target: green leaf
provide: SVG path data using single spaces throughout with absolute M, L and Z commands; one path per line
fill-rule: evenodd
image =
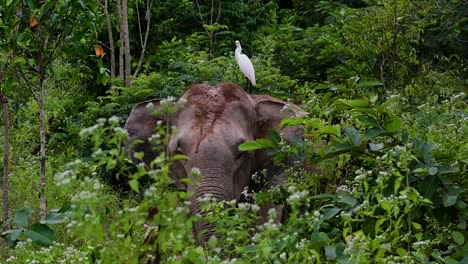
M 67 221 L 65 218 L 65 214 L 56 212 L 51 212 L 53 213 L 48 213 L 45 219 L 40 222 L 43 224 L 57 224 L 67 222 Z
M 402 257 L 407 255 L 407 251 L 405 249 L 401 248 L 397 248 L 396 251 L 398 255 Z
M 282 139 L 278 132 L 272 129 L 271 128 L 268 132 L 268 136 L 269 138 L 275 145 L 276 146 L 280 143 Z
M 14 0 L 7 0 L 6 3 L 7 8 L 9 6 L 10 6 L 13 1 Z
M 429 167 L 428 172 L 429 175 L 436 175 L 438 171 L 438 168 L 436 167 Z
M 29 226 L 32 218 L 32 215 L 34 211 L 32 208 L 28 207 L 22 207 L 16 212 L 15 216 L 14 223 L 20 226 L 25 228 Z
M 253 151 L 261 149 L 269 148 L 273 148 L 276 146 L 275 143 L 270 140 L 266 139 L 258 139 L 254 141 L 249 141 L 239 145 L 239 150 L 242 151 Z
M 397 132 L 400 128 L 402 124 L 402 122 L 401 118 L 394 116 L 389 116 L 384 122 L 384 127 L 386 131 L 392 133 Z
M 286 118 L 281 121 L 280 127 L 293 126 L 301 125 L 303 124 L 303 120 L 300 118 Z
M 325 247 L 324 245 L 325 255 L 329 260 L 334 260 L 336 257 L 337 256 L 336 251 L 336 247 L 334 246 L 326 245 Z
M 319 128 L 320 135 L 321 134 L 330 134 L 339 137 L 341 137 L 341 129 L 340 125 L 335 125 L 331 126 L 323 126 Z
M 448 256 L 444 258 L 444 263 L 447 264 L 459 264 L 462 263 L 454 259 L 449 256 Z
M 7 239 L 8 246 L 12 248 L 15 247 L 18 240 L 20 236 L 24 229 L 15 229 L 13 230 L 8 230 L 2 233 L 2 236 L 6 236 L 6 241 Z
M 385 200 L 380 203 L 380 204 L 382 208 L 388 212 L 391 210 L 391 203 L 387 200 Z
M 338 214 L 341 210 L 341 208 L 336 207 L 333 207 L 329 208 L 324 208 L 320 210 L 322 211 L 324 220 L 327 220 L 333 217 Z
M 175 161 L 178 160 L 188 160 L 189 158 L 187 156 L 179 154 L 171 156 L 171 160 Z
M 321 194 L 315 195 L 310 197 L 310 199 L 334 199 L 332 200 L 336 199 L 336 195 L 324 193 L 325 194 Z
M 139 192 L 139 184 L 137 179 L 133 179 L 129 181 L 129 184 L 132 189 L 136 192 Z
M 446 174 L 459 172 L 459 169 L 454 167 L 449 164 L 443 164 L 437 167 L 438 171 L 438 174 L 441 175 Z
M 455 204 L 457 200 L 457 196 L 455 195 L 445 194 L 443 197 L 443 203 L 444 207 L 448 207 L 453 205 Z
M 359 82 L 358 87 L 361 88 L 368 88 L 372 87 L 381 86 L 383 85 L 383 83 L 377 80 L 370 80 L 368 81 L 363 81 Z
M 338 102 L 345 105 L 350 107 L 353 108 L 368 108 L 369 106 L 369 102 L 366 100 L 353 100 L 339 99 Z
M 386 131 L 384 129 L 380 128 L 370 128 L 364 132 L 364 134 L 362 138 L 365 141 L 369 141 L 369 140 L 374 138 L 382 134 L 386 133 Z
M 353 146 L 360 146 L 360 135 L 359 131 L 354 128 L 347 128 L 349 127 L 345 128 L 345 132 L 348 138 Z
M 357 204 L 357 200 L 353 197 L 346 193 L 341 193 L 339 197 L 339 202 L 342 202 L 348 204 L 348 205 L 353 206 Z
M 437 178 L 438 177 L 429 175 L 425 177 L 421 183 L 421 191 L 425 198 L 429 198 L 430 199 L 434 194 L 438 186 L 437 182 Z
M 451 234 L 452 234 L 452 237 L 455 242 L 456 243 L 461 246 L 464 244 L 465 240 L 465 239 L 462 233 L 457 231 L 453 231 Z
M 52 245 L 55 238 L 54 231 L 47 226 L 43 224 L 35 223 L 37 224 L 34 224 L 29 228 L 25 230 L 25 235 L 29 238 L 35 243 L 39 245 L 45 246 L 49 246 Z
M 322 245 L 329 241 L 330 239 L 326 233 L 322 232 L 316 232 L 316 231 L 312 233 L 310 241 L 312 246 Z

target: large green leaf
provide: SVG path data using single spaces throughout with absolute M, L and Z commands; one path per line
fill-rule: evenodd
M 34 211 L 32 208 L 28 207 L 22 207 L 16 212 L 15 216 L 14 223 L 20 226 L 25 228 L 29 226 L 32 218 L 32 215 Z
M 353 100 L 339 99 L 338 102 L 352 108 L 368 108 L 369 106 L 369 102 L 366 100 Z
M 254 141 L 249 141 L 239 145 L 239 150 L 242 151 L 253 151 L 261 149 L 269 148 L 273 148 L 276 146 L 275 143 L 270 140 L 266 139 L 258 139 Z
M 43 224 L 35 223 L 37 224 L 34 224 L 29 228 L 25 230 L 25 235 L 29 238 L 35 243 L 44 246 L 48 246 L 52 245 L 55 238 L 54 231 L 47 226 Z
M 365 141 L 367 141 L 380 135 L 386 133 L 386 131 L 384 129 L 380 128 L 370 128 L 364 132 L 364 134 L 362 138 Z
M 360 135 L 359 131 L 354 128 L 345 128 L 345 132 L 348 138 L 353 146 L 360 146 Z

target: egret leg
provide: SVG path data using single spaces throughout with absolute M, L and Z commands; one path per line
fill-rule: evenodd
M 245 85 L 247 91 L 247 87 L 249 90 L 249 94 L 252 94 L 252 85 L 250 81 L 249 82 L 248 78 L 246 78 L 246 87 Z

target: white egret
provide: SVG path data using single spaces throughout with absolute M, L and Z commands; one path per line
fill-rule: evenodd
M 241 54 L 241 50 L 242 50 L 240 42 L 236 39 L 235 44 L 236 45 L 235 56 L 236 60 L 242 73 L 246 76 L 248 80 L 247 82 L 247 86 L 249 86 L 249 90 L 251 94 L 251 87 L 249 84 L 249 80 L 251 84 L 251 85 L 256 86 L 255 74 L 254 69 L 252 63 L 248 57 L 244 54 Z

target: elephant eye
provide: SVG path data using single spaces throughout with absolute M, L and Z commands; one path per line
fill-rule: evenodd
M 183 148 L 180 146 L 179 145 L 176 149 L 175 154 L 179 154 L 183 155 L 184 153 L 183 152 Z

